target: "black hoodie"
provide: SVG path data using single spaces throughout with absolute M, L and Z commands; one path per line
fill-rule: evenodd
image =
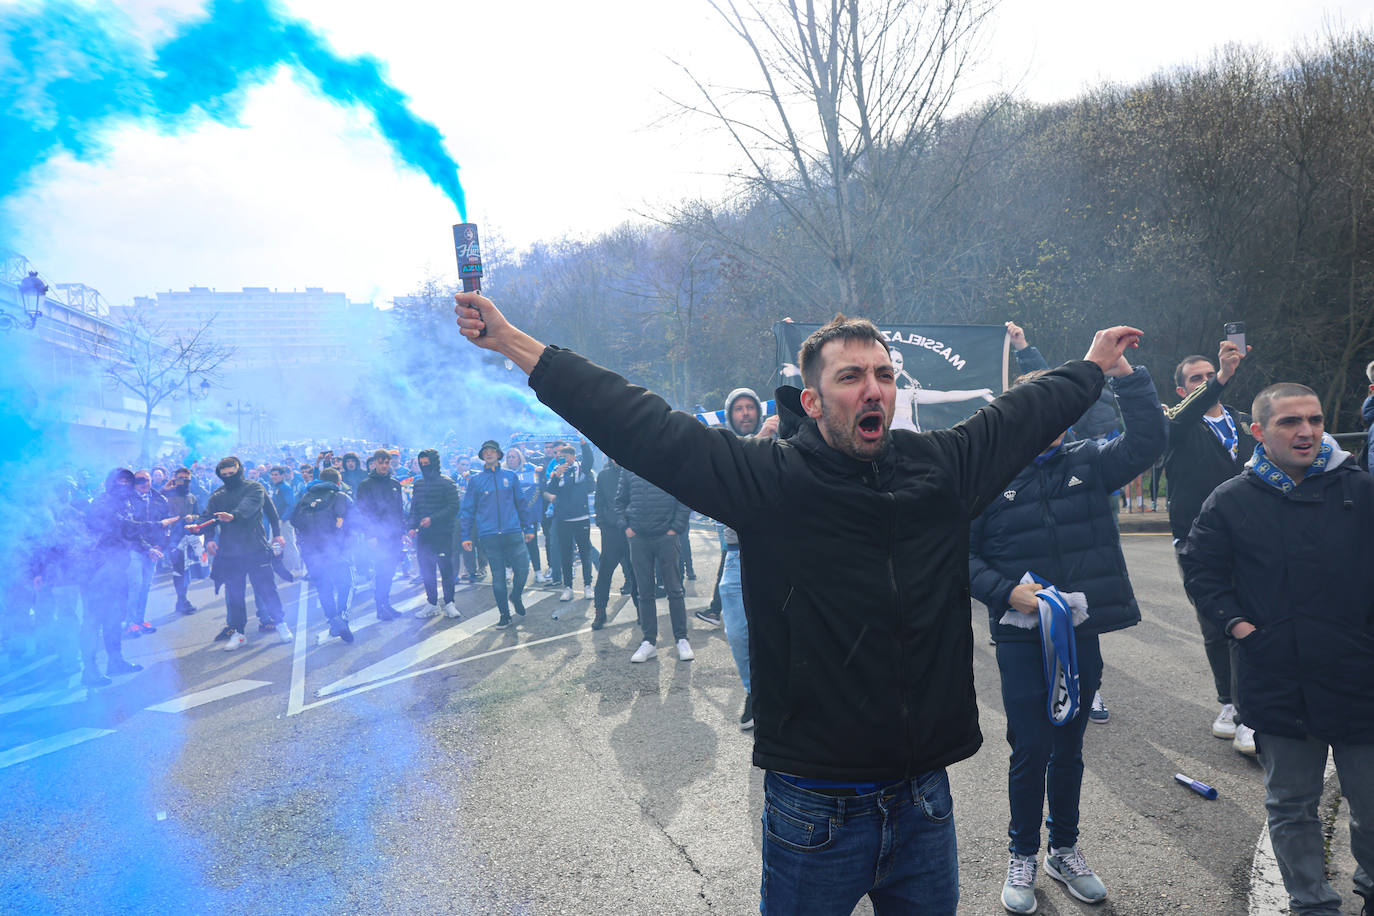
M 206 531 L 218 542 L 218 558 L 245 558 L 266 560 L 269 553 L 267 533 L 264 524 L 264 503 L 269 502 L 265 488 L 257 482 L 245 480 L 242 465 L 238 465 L 237 473 L 224 482 L 223 486 L 212 493 L 202 519 L 213 519 L 217 512 L 226 512 L 233 516 L 232 522 L 217 523 Z

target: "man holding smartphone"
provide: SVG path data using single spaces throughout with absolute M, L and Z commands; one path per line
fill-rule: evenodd
M 1234 340 L 1222 340 L 1217 361 L 1221 371 L 1205 355 L 1186 356 L 1175 369 L 1176 391 L 1183 401 L 1165 411 L 1169 424 L 1169 443 L 1164 459 L 1171 532 L 1176 551 L 1181 549 L 1204 501 L 1218 485 L 1240 473 L 1253 452 L 1255 443 L 1249 429 L 1249 416 L 1220 402 L 1245 353 Z M 1231 692 L 1232 677 L 1229 642 L 1224 632 L 1206 615 L 1195 609 L 1204 640 L 1204 645 L 1220 708 L 1211 728 L 1215 737 L 1232 739 L 1235 750 L 1253 757 L 1256 753 L 1252 729 L 1238 722 Z

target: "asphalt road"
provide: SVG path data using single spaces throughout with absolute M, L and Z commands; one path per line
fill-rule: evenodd
M 628 600 L 615 595 L 610 626 L 591 632 L 589 600 L 560 603 L 548 589 L 531 592 L 530 613 L 514 631 L 497 631 L 489 586 L 465 587 L 457 598 L 465 620 L 371 622 L 366 589 L 355 605 L 356 644 L 318 640 L 324 624 L 295 584 L 281 589 L 296 636 L 290 645 L 257 633 L 238 652 L 226 653 L 211 638 L 223 625 L 223 606 L 202 583 L 192 591 L 199 613 L 173 615 L 170 586 L 161 581 L 149 612 L 159 633 L 126 643 L 126 655 L 147 669 L 93 693 L 56 674 L 50 658 L 0 661 L 0 805 L 4 855 L 0 856 L 0 911 L 18 913 L 259 913 L 728 914 L 757 912 L 762 774 L 750 766 L 751 737 L 736 727 L 743 697 L 723 633 L 690 620 L 696 661 L 680 662 L 670 648 L 645 665 L 628 663 L 639 636 Z M 1209 734 L 1216 706 L 1193 614 L 1183 596 L 1167 535 L 1123 538 L 1144 622 L 1103 639 L 1110 723 L 1088 727 L 1080 844 L 1111 895 L 1101 907 L 1081 905 L 1043 875 L 1038 890 L 1041 914 L 1277 914 L 1274 889 L 1252 876 L 1263 825 L 1261 769 Z M 1006 748 L 996 667 L 981 606 L 974 606 L 975 666 L 985 744 L 978 755 L 951 768 L 960 846 L 962 914 L 995 914 L 1006 864 Z M 696 535 L 699 579 L 689 584 L 689 609 L 706 604 L 715 566 L 714 538 Z M 1350 914 L 1357 913 L 1339 814 L 1332 869 Z M 1208 802 L 1172 781 L 1180 771 L 1219 788 L 1220 799 Z M 416 606 L 419 588 L 397 581 L 397 606 Z

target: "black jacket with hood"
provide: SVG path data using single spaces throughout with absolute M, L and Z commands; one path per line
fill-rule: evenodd
M 1023 629 L 998 622 L 1009 608 L 1009 594 L 1029 570 L 1065 592 L 1084 592 L 1090 616 L 1075 629 L 1082 634 L 1103 633 L 1135 625 L 1140 618 L 1111 509 L 1112 493 L 1152 465 L 1166 445 L 1166 424 L 1155 389 L 1146 370 L 1138 367 L 1131 375 L 1110 381 L 1126 421 L 1126 434 L 1106 442 L 1090 439 L 1064 443 L 1051 456 L 1031 462 L 972 524 L 969 561 L 972 596 L 987 606 L 991 633 L 997 641 L 1040 641 L 1039 629 Z
M 1074 362 L 1009 392 L 952 429 L 919 434 L 895 430 L 888 448 L 872 461 L 859 461 L 827 446 L 812 419 L 799 420 L 796 434 L 786 441 L 742 439 L 727 430 L 705 427 L 689 414 L 673 411 L 662 399 L 568 351 L 548 346 L 529 377 L 538 397 L 624 466 L 739 533 L 754 685 L 755 765 L 807 777 L 860 781 L 906 778 L 968 758 L 981 744 L 973 677 L 967 554 L 969 523 L 1030 460 L 1092 404 L 1103 385 L 1103 373 L 1094 363 Z
M 267 511 L 265 504 L 270 502 L 265 488 L 259 482 L 246 480 L 241 463 L 237 473 L 211 494 L 202 519 L 213 520 L 216 513 L 225 512 L 234 516 L 230 522 L 213 524 L 207 531 L 217 543 L 216 559 L 243 559 L 267 562 L 270 555 L 265 519 Z
M 1374 744 L 1374 521 L 1374 477 L 1360 470 L 1348 454 L 1336 448 L 1328 471 L 1306 477 L 1287 494 L 1260 479 L 1251 468 L 1223 483 L 1206 499 L 1179 556 L 1187 590 L 1199 613 L 1208 615 L 1221 627 L 1241 618 L 1258 627 L 1252 634 L 1230 643 L 1237 709 L 1242 722 L 1259 732 L 1299 739 L 1309 735 L 1329 743 Z
M 427 459 L 428 464 L 421 467 L 422 474 L 414 479 L 409 519 L 409 527 L 417 531 L 417 537 L 428 544 L 441 545 L 447 551 L 455 535 L 457 517 L 461 502 L 460 493 L 456 483 L 440 471 L 438 451 L 426 448 L 418 456 Z M 428 528 L 420 527 L 420 521 L 427 517 L 432 521 Z

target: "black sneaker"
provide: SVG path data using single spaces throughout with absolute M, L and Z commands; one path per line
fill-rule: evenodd
M 187 615 L 195 613 L 197 609 L 196 607 L 188 602 L 178 605 L 177 610 L 179 613 Z
M 92 669 L 87 669 L 82 672 L 81 682 L 83 686 L 94 688 L 95 687 L 104 687 L 113 684 L 112 680 L 108 677 L 100 674 L 98 670 Z
M 632 594 L 632 590 L 627 583 L 620 588 L 620 594 L 623 596 L 627 596 Z
M 236 629 L 226 625 L 219 634 L 215 636 L 213 641 L 220 642 L 228 640 L 236 631 Z
M 350 644 L 354 641 L 354 637 L 350 629 L 346 620 L 341 617 L 329 618 L 329 630 L 331 636 L 340 638 L 345 642 Z
M 512 604 L 513 609 L 518 616 L 522 617 L 526 616 L 526 610 L 522 603 L 517 601 L 513 601 Z
M 390 607 L 386 607 L 377 611 L 376 616 L 378 620 L 385 621 L 395 620 L 401 617 L 401 613 Z
M 499 619 L 495 626 L 498 629 L 506 629 L 511 627 L 513 622 L 511 618 L 508 616 Z
M 603 628 L 607 621 L 606 608 L 595 608 L 593 621 L 590 627 L 594 630 L 599 630 Z
M 739 726 L 741 730 L 751 730 L 754 726 L 754 718 L 751 693 L 747 693 L 743 709 L 739 721 Z
M 107 674 L 114 675 L 132 674 L 143 670 L 143 666 L 135 663 L 130 663 L 122 658 L 118 658 L 111 661 L 107 664 Z
M 720 615 L 716 613 L 712 613 L 709 609 L 700 609 L 694 612 L 695 617 L 713 628 L 722 626 L 722 619 Z

